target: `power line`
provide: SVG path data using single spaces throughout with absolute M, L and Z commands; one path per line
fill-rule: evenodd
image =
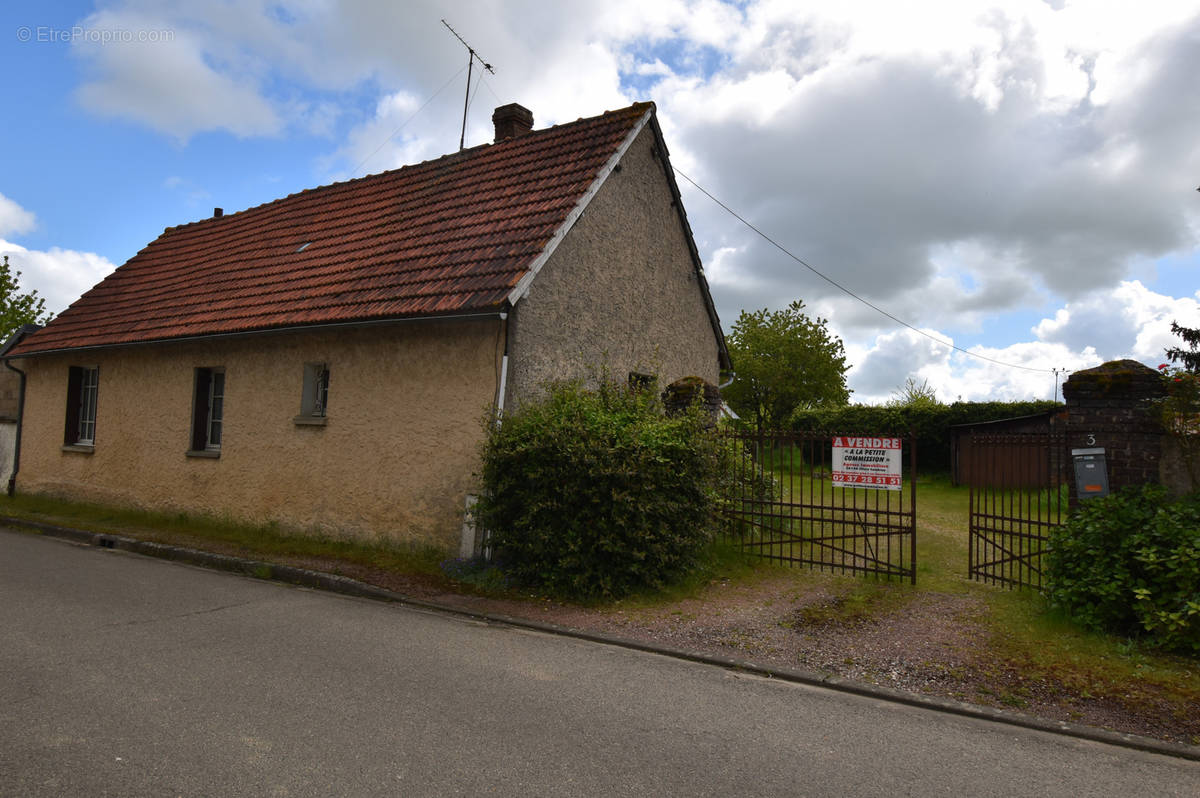
M 1003 362 L 963 348 L 917 328 L 870 302 L 821 272 L 787 249 L 732 209 L 673 165 L 674 172 L 681 177 L 736 219 L 784 254 L 841 291 L 896 323 L 946 347 L 964 354 L 1002 366 L 1048 374 L 1054 370 Z
M 444 90 L 459 76 L 466 67 L 462 67 L 453 75 L 411 115 L 399 126 L 373 151 L 357 165 L 351 174 L 355 174 L 405 127 L 418 115 Z

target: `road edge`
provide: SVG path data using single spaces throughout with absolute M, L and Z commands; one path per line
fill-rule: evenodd
M 1056 721 L 939 697 L 926 696 L 812 671 L 774 666 L 608 635 L 503 614 L 458 607 L 417 599 L 351 578 L 303 568 L 209 552 L 106 533 L 100 533 L 0 515 L 0 528 L 28 529 L 45 536 L 97 548 L 117 550 L 270 581 L 332 592 L 353 597 L 382 601 L 498 624 L 630 649 L 790 682 L 961 716 L 1196 761 L 1200 761 L 1200 748 L 1063 721 Z

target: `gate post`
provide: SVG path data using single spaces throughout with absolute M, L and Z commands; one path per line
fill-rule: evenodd
M 1104 448 L 1110 488 L 1114 491 L 1125 486 L 1160 482 L 1160 466 L 1164 435 L 1155 402 L 1166 394 L 1159 372 L 1133 360 L 1118 360 L 1090 369 L 1074 372 L 1062 386 L 1068 417 L 1068 448 Z M 1071 504 L 1077 501 L 1075 479 L 1069 479 Z

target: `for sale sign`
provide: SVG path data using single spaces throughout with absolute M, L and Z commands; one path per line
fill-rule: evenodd
M 832 485 L 844 487 L 858 487 L 887 490 L 900 490 L 902 485 L 901 462 L 901 439 L 893 437 L 869 437 L 835 436 L 832 444 L 833 460 Z

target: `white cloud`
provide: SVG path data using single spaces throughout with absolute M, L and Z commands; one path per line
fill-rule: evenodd
M 1078 352 L 1060 343 L 1036 341 L 1013 344 L 1005 347 L 969 347 L 968 354 L 936 343 L 910 330 L 878 336 L 871 347 L 859 350 L 857 364 L 848 374 L 849 385 L 855 392 L 852 397 L 855 402 L 877 404 L 892 399 L 910 377 L 918 383 L 927 381 L 940 401 L 1009 401 L 1052 398 L 1068 372 L 1097 365 L 1104 360 L 1089 346 Z M 954 344 L 946 335 L 926 330 L 940 338 Z
M 283 122 L 267 99 L 261 96 L 253 76 L 238 76 L 217 67 L 212 49 L 203 35 L 176 24 L 169 24 L 166 16 L 150 16 L 131 11 L 104 11 L 91 15 L 82 26 L 90 30 L 170 31 L 171 35 L 155 41 L 103 42 L 84 38 L 74 44 L 75 50 L 90 66 L 90 78 L 77 90 L 78 99 L 85 107 L 100 114 L 128 117 L 182 140 L 202 131 L 222 129 L 239 136 L 271 135 L 280 132 Z
M 33 213 L 26 210 L 10 198 L 0 194 L 0 236 L 27 233 L 36 228 L 37 224 L 36 217 Z
M 1200 304 L 1195 297 L 1174 298 L 1150 291 L 1137 280 L 1121 282 L 1115 291 L 1098 292 L 1057 310 L 1054 317 L 1043 320 L 1032 330 L 1039 340 L 1062 344 L 1076 350 L 1087 346 L 1095 349 L 1105 360 L 1130 357 L 1150 363 L 1160 360 L 1166 347 L 1179 345 L 1179 340 L 1169 332 L 1172 321 L 1178 321 L 1185 326 L 1197 326 L 1200 322 Z
M 1175 298 L 1150 291 L 1138 281 L 1125 281 L 1115 291 L 1098 293 L 1058 308 L 1052 318 L 1043 319 L 1030 331 L 1036 339 L 998 347 L 971 346 L 968 354 L 951 349 L 909 329 L 877 335 L 869 345 L 853 344 L 847 347 L 853 367 L 848 374 L 855 401 L 867 403 L 884 402 L 911 377 L 920 382 L 927 379 L 941 401 L 1051 398 L 1054 383 L 1061 384 L 1065 374 L 1056 380 L 1051 370 L 1075 371 L 1115 359 L 1132 358 L 1155 367 L 1163 358 L 1165 349 L 1180 342 L 1169 330 L 1173 320 L 1187 326 L 1200 326 L 1200 291 L 1195 297 Z M 957 343 L 942 332 L 927 329 L 923 331 L 951 344 Z
M 402 91 L 385 95 L 377 101 L 373 118 L 355 126 L 346 134 L 344 145 L 323 164 L 336 180 L 387 170 L 437 157 L 456 148 L 460 131 L 454 124 L 454 113 L 444 106 L 435 109 L 419 120 L 417 113 L 422 104 L 413 94 Z M 440 129 L 442 136 L 437 136 L 435 132 Z
M 902 330 L 878 336 L 870 348 L 851 351 L 853 365 L 848 374 L 848 384 L 853 390 L 853 401 L 863 403 L 877 403 L 889 397 L 891 393 L 903 386 L 908 378 L 929 373 L 930 369 L 948 363 L 952 349 L 912 330 Z M 934 330 L 922 331 L 948 341 Z
M 138 121 L 180 139 L 208 129 L 255 137 L 304 131 L 332 137 L 324 169 L 333 179 L 425 160 L 457 149 L 465 53 L 438 21 L 445 16 L 497 69 L 477 85 L 467 129 L 467 146 L 491 140 L 490 107 L 515 101 L 532 108 L 538 128 L 645 99 L 655 99 L 674 163 L 784 246 L 847 288 L 923 330 L 952 330 L 965 348 L 976 332 L 1018 343 L 977 351 L 1036 368 L 1075 368 L 1126 355 L 1154 363 L 1170 340 L 1164 324 L 1195 309 L 1195 299 L 1167 297 L 1132 279 L 1161 258 L 1200 261 L 1200 206 L 1193 191 L 1200 171 L 1200 105 L 1189 102 L 1200 67 L 1200 16 L 1191 4 L 944 0 L 910 4 L 865 0 L 816 5 L 780 0 L 721 3 L 714 0 L 581 0 L 566 5 L 535 2 L 298 3 L 282 8 L 268 1 L 179 4 L 162 0 L 120 0 L 87 19 L 89 25 L 173 29 L 170 46 L 77 45 L 87 72 L 78 97 L 90 108 Z M 685 203 L 726 326 L 744 309 L 779 308 L 798 298 L 827 318 L 847 343 L 858 398 L 886 398 L 910 376 L 929 380 L 943 399 L 1051 394 L 1053 375 L 996 366 L 921 340 L 809 272 L 683 183 Z
M 83 294 L 115 269 L 115 265 L 106 258 L 95 253 L 66 250 L 54 247 L 46 251 L 28 249 L 20 245 L 0 239 L 0 255 L 8 255 L 12 269 L 21 272 L 20 282 L 22 291 L 28 292 L 35 289 L 46 302 L 46 308 L 56 314 L 60 313 Z
M 725 288 L 733 288 L 745 282 L 745 276 L 731 272 L 730 263 L 738 256 L 738 249 L 731 247 L 720 247 L 715 250 L 706 261 L 705 276 L 711 287 L 718 286 Z

